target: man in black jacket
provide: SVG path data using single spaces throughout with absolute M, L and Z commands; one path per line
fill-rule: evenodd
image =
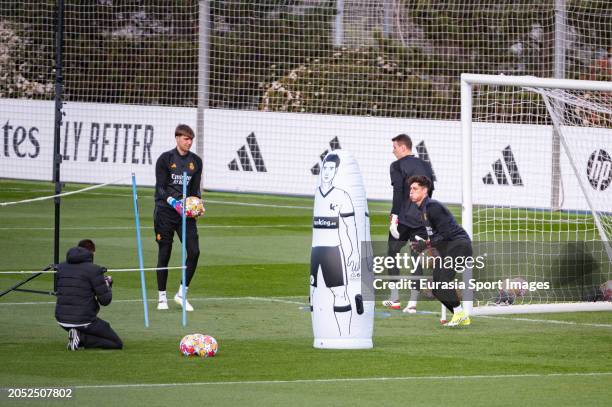
M 400 134 L 392 139 L 393 145 L 393 153 L 397 159 L 390 167 L 390 176 L 393 189 L 393 201 L 390 219 L 387 256 L 395 257 L 409 241 L 414 240 L 416 236 L 426 239 L 427 235 L 418 210 L 414 204 L 408 199 L 410 187 L 405 184 L 407 179 L 415 175 L 423 175 L 433 180 L 433 172 L 430 164 L 412 154 L 412 141 L 408 135 Z M 415 286 L 411 293 L 409 302 L 403 311 L 407 313 L 415 313 L 419 292 L 417 280 L 411 280 Z M 382 303 L 385 307 L 393 309 L 401 309 L 398 289 L 392 289 L 390 298 Z M 395 266 L 387 270 L 391 276 L 399 276 L 399 270 Z M 413 273 L 420 276 L 422 272 L 420 267 Z M 428 195 L 432 196 L 433 183 Z
M 93 258 L 95 251 L 95 244 L 89 238 L 79 242 L 78 246 L 68 250 L 65 262 L 57 265 L 56 286 L 56 293 L 57 297 L 55 315 L 57 321 L 69 334 L 68 349 L 74 351 L 80 348 L 91 348 L 122 349 L 123 345 L 122 341 L 111 327 L 109 323 L 97 317 L 101 305 L 105 306 L 109 305 L 112 299 L 112 277 L 103 275 L 106 269 L 93 263 Z
M 472 257 L 473 252 L 471 240 L 468 234 L 457 222 L 449 210 L 441 203 L 430 198 L 428 193 L 432 185 L 431 180 L 424 176 L 413 176 L 406 181 L 410 189 L 410 199 L 417 207 L 423 221 L 428 229 L 428 238 L 412 241 L 411 246 L 414 252 L 420 253 L 427 251 L 433 254 L 432 248 L 436 249 L 438 258 L 445 261 L 434 262 L 433 280 L 435 287 L 431 293 L 453 314 L 453 318 L 446 326 L 450 327 L 470 325 L 471 321 L 469 316 L 463 309 L 456 290 L 452 288 L 444 288 L 445 283 L 452 283 L 456 275 L 455 266 L 466 264 L 467 259 Z M 452 264 L 447 264 L 446 258 L 452 258 Z
M 183 188 L 183 172 L 187 172 L 187 196 L 196 196 L 201 198 L 200 185 L 202 173 L 202 161 L 200 157 L 190 151 L 195 133 L 188 125 L 180 124 L 175 130 L 176 148 L 162 153 L 156 163 L 156 182 L 155 193 L 154 226 L 158 250 L 157 274 L 158 294 L 158 310 L 168 310 L 166 288 L 168 273 L 167 269 L 171 255 L 174 232 L 182 239 L 181 231 L 183 204 L 182 200 Z M 186 292 L 196 270 L 200 253 L 198 232 L 195 218 L 186 218 L 186 273 L 185 292 Z M 174 297 L 174 301 L 181 306 L 183 305 L 183 287 L 182 284 Z M 192 305 L 185 299 L 185 311 L 193 311 Z

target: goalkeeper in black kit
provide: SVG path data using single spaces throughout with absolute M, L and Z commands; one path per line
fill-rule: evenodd
M 156 163 L 156 182 L 155 193 L 154 226 L 155 234 L 158 245 L 157 280 L 158 286 L 158 310 L 168 310 L 166 287 L 168 275 L 167 269 L 171 254 L 174 235 L 175 231 L 181 240 L 182 236 L 183 186 L 183 172 L 187 172 L 187 196 L 195 196 L 201 199 L 200 185 L 202 173 L 202 159 L 190 150 L 193 142 L 194 132 L 189 126 L 180 123 L 175 130 L 176 148 L 162 153 Z M 174 297 L 175 302 L 182 306 L 183 302 L 182 296 L 184 283 L 186 293 L 195 272 L 200 254 L 198 232 L 195 218 L 186 218 L 186 281 L 182 282 L 177 293 Z M 185 311 L 193 311 L 193 306 L 185 300 Z
M 409 241 L 414 240 L 416 236 L 427 238 L 426 230 L 422 223 L 416 206 L 408 199 L 410 186 L 406 184 L 407 179 L 416 175 L 423 175 L 433 180 L 433 172 L 430 164 L 412 154 L 412 141 L 408 135 L 400 134 L 392 139 L 393 147 L 393 153 L 397 160 L 390 165 L 390 176 L 393 189 L 393 205 L 391 211 L 387 255 L 394 258 Z M 418 281 L 412 281 L 417 284 L 411 290 L 409 302 L 402 312 L 409 313 L 416 313 L 416 309 L 419 292 Z M 401 306 L 398 289 L 391 289 L 390 298 L 382 302 L 383 306 L 393 309 L 400 309 Z M 390 276 L 397 276 L 401 273 L 398 268 L 394 266 L 388 270 Z M 422 275 L 422 269 L 420 266 L 412 272 L 416 275 Z M 434 188 L 433 189 L 433 183 L 429 191 L 430 198 Z
M 410 193 L 410 199 L 419 209 L 423 223 L 427 229 L 428 240 L 418 239 L 410 243 L 415 252 L 422 253 L 426 251 L 440 258 L 444 259 L 448 256 L 453 259 L 452 265 L 465 264 L 459 258 L 464 260 L 473 255 L 471 239 L 468 234 L 456 221 L 448 209 L 441 203 L 430 198 L 428 194 L 432 185 L 431 179 L 424 176 L 412 176 L 407 181 Z M 445 325 L 450 327 L 471 325 L 470 317 L 464 312 L 455 288 L 437 288 L 436 284 L 453 282 L 456 274 L 454 267 L 447 267 L 445 261 L 443 266 L 439 265 L 434 268 L 433 275 L 434 288 L 432 293 L 449 311 L 453 312 L 453 319 Z M 434 262 L 434 264 L 443 262 Z

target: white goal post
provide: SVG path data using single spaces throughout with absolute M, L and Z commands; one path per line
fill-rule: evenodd
M 483 269 L 463 274 L 466 282 L 473 277 L 478 281 L 503 282 L 502 287 L 479 291 L 464 291 L 464 306 L 471 315 L 612 310 L 612 303 L 607 296 L 612 282 L 612 159 L 612 83 L 581 80 L 550 79 L 518 76 L 461 74 L 462 165 L 462 225 L 473 239 L 475 252 L 490 256 Z M 508 281 L 535 286 L 531 289 L 507 288 Z M 536 283 L 549 283 L 543 289 L 535 288 Z

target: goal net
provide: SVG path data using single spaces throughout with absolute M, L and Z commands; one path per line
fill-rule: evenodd
M 464 299 L 473 300 L 474 314 L 611 309 L 609 299 L 612 276 L 612 250 L 609 243 L 612 238 L 612 83 L 606 82 L 564 80 L 478 75 L 463 75 L 462 112 L 464 154 L 463 189 L 463 223 L 473 237 L 475 254 L 485 258 L 483 268 L 474 267 L 471 278 L 476 282 Z

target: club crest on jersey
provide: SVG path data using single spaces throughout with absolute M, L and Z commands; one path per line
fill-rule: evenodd
M 335 211 L 338 206 L 338 204 L 330 203 L 330 207 L 329 205 L 330 210 Z
M 175 163 L 173 163 L 170 165 L 170 169 L 176 169 L 177 167 Z
M 189 170 L 193 171 L 195 170 L 195 166 L 194 166 L 193 162 L 190 162 L 188 165 Z

